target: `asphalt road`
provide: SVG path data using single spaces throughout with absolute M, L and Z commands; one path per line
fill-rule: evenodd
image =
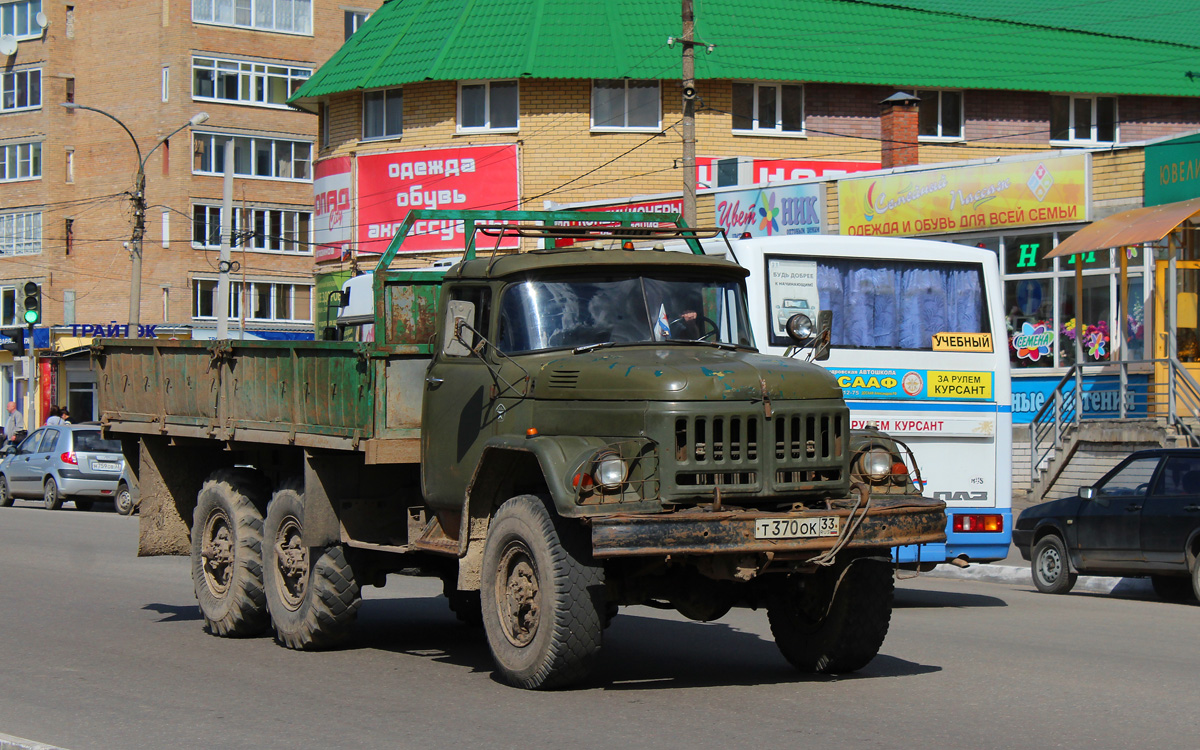
M 21 503 L 0 513 L 0 734 L 73 750 L 129 748 L 606 748 L 1066 748 L 1193 747 L 1199 732 L 1200 606 L 1162 603 L 1140 593 L 1040 595 L 1027 583 L 998 583 L 925 577 L 900 582 L 891 631 L 880 655 L 857 675 L 836 678 L 798 675 L 782 659 L 770 638 L 765 613 L 737 609 L 719 623 L 701 624 L 647 608 L 625 609 L 606 633 L 605 661 L 593 679 L 579 689 L 553 693 L 524 693 L 496 682 L 481 634 L 457 623 L 440 597 L 436 580 L 393 578 L 385 589 L 367 589 L 356 639 L 345 651 L 309 654 L 286 651 L 268 638 L 220 640 L 203 632 L 184 558 L 136 558 L 137 520 L 107 512 L 47 511 Z

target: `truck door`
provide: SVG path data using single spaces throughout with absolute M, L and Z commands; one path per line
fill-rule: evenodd
M 490 338 L 491 292 L 485 285 L 456 285 L 449 289 L 436 353 L 427 371 L 422 409 L 422 477 L 425 500 L 436 507 L 455 508 L 461 507 L 467 485 L 479 460 L 484 442 L 494 432 L 495 414 L 492 376 L 484 359 L 485 351 L 472 352 L 480 337 Z M 463 321 L 460 338 L 455 336 L 456 318 Z

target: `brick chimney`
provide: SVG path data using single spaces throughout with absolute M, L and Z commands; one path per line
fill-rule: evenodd
M 897 92 L 881 102 L 881 156 L 882 168 L 887 169 L 900 166 L 919 164 L 918 139 L 918 98 L 903 92 Z

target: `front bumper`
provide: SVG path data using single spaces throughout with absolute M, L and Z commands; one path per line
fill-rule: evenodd
M 786 512 L 767 512 L 742 508 L 730 508 L 715 512 L 699 508 L 654 514 L 619 514 L 591 519 L 593 556 L 599 558 L 766 553 L 798 559 L 807 559 L 825 552 L 838 543 L 839 537 L 823 537 L 788 539 L 755 539 L 755 519 L 804 518 L 839 515 L 844 529 L 863 512 L 837 506 L 831 510 L 822 509 Z M 884 550 L 901 545 L 945 542 L 945 502 L 920 497 L 875 496 L 861 521 L 842 549 L 857 550 Z

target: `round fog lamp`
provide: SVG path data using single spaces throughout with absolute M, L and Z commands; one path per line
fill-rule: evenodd
M 788 335 L 794 340 L 798 342 L 804 342 L 811 338 L 813 334 L 813 324 L 811 319 L 806 315 L 802 313 L 796 313 L 787 319 L 785 328 Z
M 596 483 L 608 490 L 614 490 L 619 488 L 626 478 L 627 468 L 624 461 L 617 456 L 609 454 L 601 457 L 597 460 L 593 473 L 593 477 Z
M 889 477 L 892 473 L 893 459 L 889 451 L 879 447 L 875 447 L 861 454 L 859 464 L 861 473 L 869 477 L 872 481 L 879 482 Z

